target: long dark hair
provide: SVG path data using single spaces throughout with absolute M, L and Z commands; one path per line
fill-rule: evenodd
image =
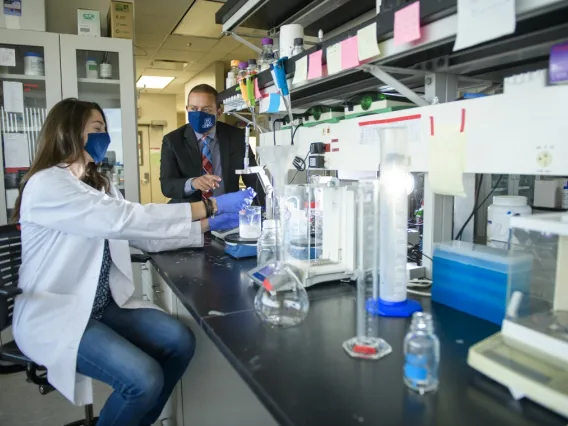
M 100 106 L 96 103 L 80 101 L 71 97 L 61 101 L 52 108 L 47 116 L 40 132 L 37 151 L 29 171 L 23 178 L 20 184 L 19 193 L 13 212 L 12 220 L 16 223 L 20 220 L 20 211 L 22 194 L 26 184 L 32 176 L 43 170 L 56 166 L 68 165 L 79 162 L 85 164 L 85 175 L 81 180 L 90 186 L 99 190 L 104 189 L 107 193 L 110 187 L 109 182 L 105 175 L 98 170 L 97 166 L 93 163 L 86 164 L 84 153 L 84 142 L 83 135 L 85 127 L 94 109 L 102 115 L 106 127 L 106 118 Z

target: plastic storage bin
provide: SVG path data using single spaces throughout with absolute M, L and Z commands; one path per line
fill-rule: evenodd
M 447 242 L 435 245 L 433 260 L 433 275 L 432 300 L 477 317 L 500 325 L 505 316 L 509 281 L 512 289 L 527 292 L 530 288 L 533 259 L 531 255 L 526 253 L 511 251 L 458 241 Z

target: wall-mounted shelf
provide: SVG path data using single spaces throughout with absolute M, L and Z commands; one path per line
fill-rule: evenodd
M 110 79 L 80 78 L 78 78 L 78 82 L 80 83 L 95 84 L 111 84 L 118 85 L 120 84 L 120 80 Z
M 35 76 L 19 74 L 0 74 L 0 79 L 5 80 L 9 80 L 30 81 L 45 81 L 47 77 L 43 76 Z
M 216 23 L 223 25 L 223 31 L 229 31 L 239 27 L 259 29 L 268 31 L 273 29 L 277 29 L 283 24 L 298 23 L 304 26 L 305 35 L 315 37 L 319 31 L 329 32 L 370 11 L 376 10 L 376 0 L 289 0 L 285 1 L 279 0 L 228 0 L 222 8 L 216 13 Z M 382 10 L 387 10 L 395 5 L 396 0 L 383 0 Z
M 515 34 L 458 52 L 452 51 L 457 29 L 456 0 L 421 1 L 421 20 L 423 37 L 419 43 L 395 46 L 392 36 L 395 9 L 381 9 L 381 13 L 374 18 L 326 41 L 308 50 L 305 56 L 323 47 L 325 60 L 325 49 L 356 34 L 358 29 L 377 21 L 377 39 L 380 44 L 382 56 L 373 63 L 380 65 L 425 71 L 433 70 L 493 81 L 501 81 L 505 75 L 546 67 L 550 46 L 565 39 L 568 32 L 568 0 L 517 0 L 517 26 Z M 305 108 L 332 100 L 344 100 L 358 92 L 379 89 L 383 84 L 366 72 L 354 69 L 325 78 L 309 82 L 291 90 L 293 106 L 297 108 Z M 408 86 L 419 91 L 424 85 L 424 79 L 407 76 L 401 79 Z M 259 74 L 259 89 L 265 89 L 273 84 L 270 73 L 266 71 Z M 294 74 L 296 57 L 287 62 L 286 71 L 289 78 Z M 220 93 L 220 101 L 236 95 L 235 87 Z

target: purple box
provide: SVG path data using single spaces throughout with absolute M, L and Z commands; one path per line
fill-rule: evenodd
M 549 68 L 549 84 L 559 84 L 568 83 L 568 41 L 563 43 L 557 44 L 551 47 L 550 55 Z

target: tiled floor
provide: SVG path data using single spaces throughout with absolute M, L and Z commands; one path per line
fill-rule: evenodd
M 20 373 L 9 375 L 0 375 L 0 426 L 60 426 L 83 418 L 83 408 L 74 406 L 70 403 L 56 391 L 44 396 L 40 394 L 37 386 L 26 382 L 25 373 Z M 95 382 L 94 390 L 95 412 L 98 412 L 110 394 L 110 388 L 103 384 Z

